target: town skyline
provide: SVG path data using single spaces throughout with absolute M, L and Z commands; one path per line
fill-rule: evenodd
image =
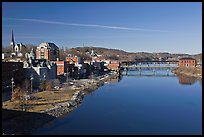
M 122 3 L 61 3 L 8 3 L 4 2 L 2 8 L 3 8 L 2 21 L 2 45 L 5 46 L 9 45 L 11 41 L 11 31 L 14 30 L 15 41 L 30 44 L 38 45 L 44 41 L 56 43 L 59 47 L 63 47 L 67 48 L 87 46 L 108 48 L 115 49 L 120 49 L 129 52 L 161 52 L 178 53 L 197 54 L 202 52 L 202 20 L 201 3 Z M 45 7 L 56 7 L 51 11 Z M 148 8 L 148 12 L 144 10 Z M 47 16 L 51 14 L 53 16 Z M 21 10 L 18 11 L 19 7 Z

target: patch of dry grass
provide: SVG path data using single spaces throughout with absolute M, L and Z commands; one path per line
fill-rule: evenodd
M 190 68 L 182 67 L 181 68 L 177 68 L 175 72 L 179 74 L 180 73 L 188 75 L 202 75 L 202 69 L 200 68 L 194 68 L 188 67 Z
M 76 90 L 71 90 L 67 91 L 46 91 L 34 93 L 34 95 L 36 99 L 30 100 L 28 100 L 28 103 L 30 106 L 28 110 L 28 112 L 38 112 L 46 109 L 51 108 L 53 107 L 55 103 L 60 103 L 65 102 L 71 99 L 72 96 L 75 91 Z M 3 101 L 2 108 L 14 110 L 20 110 L 19 104 L 20 104 L 18 100 L 13 101 L 9 100 L 4 102 Z

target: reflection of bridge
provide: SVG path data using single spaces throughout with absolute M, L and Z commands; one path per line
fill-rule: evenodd
M 142 66 L 138 65 L 134 65 L 132 66 L 123 66 L 120 68 L 175 68 L 179 66 L 168 66 L 170 65 L 164 66 Z
M 162 74 L 140 74 L 142 73 L 138 74 L 130 74 L 124 73 L 126 74 L 122 74 L 122 76 L 142 76 L 155 77 L 176 77 L 176 75 L 170 75 L 167 73 L 166 75 Z

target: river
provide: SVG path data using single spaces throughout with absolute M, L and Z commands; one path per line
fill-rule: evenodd
M 122 134 L 129 135 L 133 134 L 137 135 L 202 135 L 202 82 L 195 79 L 182 77 L 178 77 L 171 73 L 164 69 L 154 71 L 148 70 L 123 72 L 123 75 L 121 79 L 112 81 L 99 88 L 95 91 L 85 96 L 82 103 L 79 107 L 69 114 L 53 120 L 37 130 L 33 134 L 55 135 L 56 134 L 62 135 L 77 134 L 101 135 L 105 134 L 122 135 Z

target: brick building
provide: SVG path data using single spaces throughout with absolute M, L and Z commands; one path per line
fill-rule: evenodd
M 70 63 L 71 64 L 82 64 L 84 62 L 82 58 L 77 56 L 68 56 L 67 58 L 66 56 L 66 61 Z
M 196 60 L 190 57 L 186 57 L 179 59 L 179 67 L 196 67 Z
M 67 71 L 69 76 L 70 77 L 74 78 L 78 77 L 79 74 L 78 73 L 79 69 L 78 71 L 78 67 L 75 66 L 75 64 L 69 64 L 69 62 L 65 61 L 55 61 L 55 62 L 57 66 L 57 76 L 67 76 Z
M 59 59 L 59 48 L 53 43 L 44 42 L 40 44 L 36 49 L 36 59 L 45 59 L 51 61 L 56 61 L 57 59 L 58 57 Z
M 120 63 L 118 62 L 110 62 L 112 63 L 108 64 L 107 68 L 110 70 L 118 71 L 120 68 Z
M 55 61 L 55 62 L 57 66 L 57 75 L 64 75 L 64 72 L 65 74 L 69 65 L 67 61 Z

